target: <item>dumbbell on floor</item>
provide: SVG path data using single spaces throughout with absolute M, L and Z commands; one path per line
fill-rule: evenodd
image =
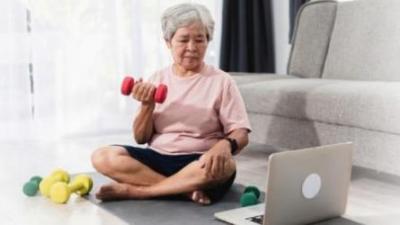
M 37 192 L 39 188 L 39 185 L 42 180 L 43 179 L 39 176 L 33 176 L 35 177 L 31 177 L 31 179 L 27 182 L 24 184 L 23 189 L 23 193 L 28 196 L 32 196 L 36 195 Z
M 52 186 L 50 192 L 50 198 L 53 202 L 58 203 L 66 203 L 72 193 L 75 193 L 81 196 L 88 194 L 91 190 L 93 185 L 93 181 L 92 180 L 89 176 L 85 175 L 79 175 L 69 184 L 67 184 L 62 182 L 58 182 L 53 185 Z
M 124 78 L 124 79 L 121 86 L 121 93 L 124 95 L 130 95 L 130 93 L 131 93 L 135 83 L 134 78 L 128 76 Z M 167 86 L 163 84 L 160 84 L 156 89 L 155 93 L 153 99 L 154 97 L 155 102 L 159 103 L 163 103 L 165 101 L 167 94 Z
M 66 171 L 59 169 L 52 172 L 51 175 L 45 178 L 40 182 L 39 189 L 42 195 L 48 197 L 50 196 L 50 190 L 51 186 L 57 182 L 61 182 L 68 183 L 70 178 L 68 173 Z
M 260 195 L 260 192 L 258 188 L 254 186 L 249 186 L 247 187 L 246 187 L 240 199 L 240 203 L 242 207 L 244 207 L 254 205 L 258 203 L 258 199 Z

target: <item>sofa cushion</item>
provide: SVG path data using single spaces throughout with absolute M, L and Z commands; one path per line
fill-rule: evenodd
M 400 0 L 364 0 L 362 1 L 353 1 L 339 2 L 337 10 L 336 19 L 324 70 L 322 78 L 356 80 L 371 80 L 394 81 L 400 81 L 399 65 L 400 53 L 400 23 L 398 21 L 400 17 Z
M 299 12 L 299 15 L 297 19 L 293 38 L 291 51 L 287 71 L 288 74 L 294 75 L 305 78 L 321 78 L 325 59 L 328 50 L 329 42 L 335 18 L 337 1 L 319 1 L 305 4 Z
M 286 79 L 282 80 L 273 80 L 256 83 L 251 83 L 238 86 L 241 92 L 247 108 L 248 112 L 274 115 L 321 122 L 346 126 L 350 126 L 378 131 L 389 132 L 400 134 L 400 82 L 354 81 L 314 79 Z

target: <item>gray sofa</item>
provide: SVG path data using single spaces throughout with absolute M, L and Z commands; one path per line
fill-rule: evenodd
M 233 74 L 246 104 L 253 130 L 250 136 L 251 141 L 291 149 L 350 141 L 355 142 L 354 165 L 400 176 L 400 0 L 367 0 L 343 1 L 321 0 L 307 3 L 299 12 L 286 75 L 268 74 L 251 74 L 237 73 Z

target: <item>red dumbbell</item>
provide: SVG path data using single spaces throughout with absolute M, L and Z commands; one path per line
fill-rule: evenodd
M 155 102 L 159 103 L 163 103 L 165 101 L 167 94 L 167 86 L 163 84 L 160 84 L 156 89 L 154 96 L 154 98 Z M 130 95 L 133 87 L 135 83 L 134 78 L 128 76 L 124 78 L 124 79 L 121 86 L 121 93 L 124 95 Z

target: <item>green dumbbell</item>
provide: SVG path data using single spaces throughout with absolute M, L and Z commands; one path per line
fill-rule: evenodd
M 36 195 L 37 192 L 39 188 L 39 185 L 42 179 L 40 176 L 33 176 L 35 177 L 31 177 L 29 181 L 24 184 L 23 189 L 23 193 L 28 196 L 32 196 Z
M 51 175 L 45 178 L 40 182 L 39 189 L 40 191 L 43 196 L 50 197 L 50 190 L 51 186 L 57 182 L 61 182 L 68 183 L 70 178 L 68 173 L 66 171 L 59 169 L 52 172 Z
M 250 186 L 246 187 L 240 199 L 240 205 L 243 207 L 254 205 L 258 203 L 258 199 L 260 195 L 260 192 L 258 188 L 254 186 Z
M 50 198 L 53 202 L 58 203 L 66 203 L 70 197 L 71 193 L 75 193 L 81 196 L 88 194 L 91 190 L 93 186 L 93 182 L 91 178 L 89 176 L 85 175 L 82 174 L 75 177 L 73 181 L 69 184 L 67 184 L 63 182 L 58 182 L 53 185 L 52 186 L 50 192 Z

